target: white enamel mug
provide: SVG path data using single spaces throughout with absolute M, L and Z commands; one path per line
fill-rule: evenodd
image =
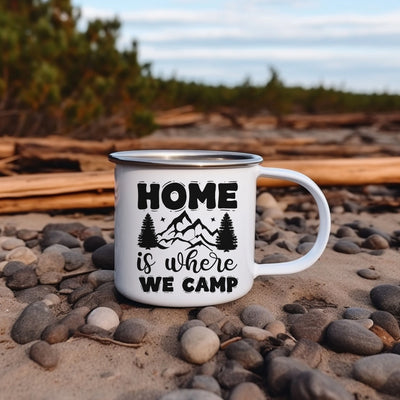
M 136 150 L 116 152 L 109 155 L 110 161 L 116 163 L 115 174 L 115 284 L 118 291 L 128 298 L 145 304 L 174 307 L 187 307 L 213 305 L 228 302 L 241 297 L 251 290 L 254 278 L 258 276 L 296 273 L 309 267 L 316 262 L 325 249 L 330 233 L 330 215 L 327 201 L 318 186 L 305 175 L 291 170 L 261 167 L 262 157 L 253 154 L 234 152 L 178 150 Z M 307 254 L 295 260 L 280 263 L 260 264 L 254 262 L 256 179 L 261 176 L 292 181 L 304 187 L 314 198 L 318 207 L 320 224 L 315 244 Z

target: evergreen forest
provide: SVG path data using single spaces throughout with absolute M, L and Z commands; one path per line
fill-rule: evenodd
M 242 84 L 233 87 L 221 85 L 215 86 L 179 80 L 174 78 L 162 79 L 152 75 L 151 64 L 141 64 L 138 57 L 139 45 L 134 40 L 129 48 L 119 49 L 117 43 L 121 25 L 118 19 L 105 20 L 97 19 L 90 21 L 84 29 L 78 29 L 81 16 L 79 8 L 73 6 L 70 0 L 0 0 L 0 135 L 19 136 L 43 136 L 54 134 L 99 140 L 108 136 L 113 127 L 119 124 L 124 126 L 128 136 L 143 136 L 155 130 L 154 112 L 192 104 L 197 111 L 208 112 L 227 108 L 240 115 L 255 115 L 265 113 L 279 117 L 292 113 L 316 114 L 358 112 L 373 113 L 400 110 L 400 95 L 382 93 L 366 94 L 349 92 L 322 86 L 307 89 L 285 85 L 274 68 L 266 66 L 266 82 L 262 85 L 253 85 L 250 80 L 244 80 Z

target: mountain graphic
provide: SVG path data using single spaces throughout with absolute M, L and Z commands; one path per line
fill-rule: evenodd
M 166 248 L 171 246 L 178 242 L 187 243 L 187 249 L 202 246 L 204 246 L 210 249 L 217 246 L 218 229 L 212 230 L 205 226 L 199 218 L 194 221 L 189 217 L 186 211 L 184 211 L 170 223 L 166 229 L 156 235 L 159 248 Z

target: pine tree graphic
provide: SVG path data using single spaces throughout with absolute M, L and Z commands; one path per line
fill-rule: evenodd
M 142 223 L 141 233 L 139 234 L 138 241 L 138 245 L 141 247 L 148 249 L 156 247 L 158 246 L 153 220 L 149 214 L 147 213 Z
M 219 250 L 223 250 L 226 252 L 236 249 L 237 245 L 237 238 L 234 232 L 232 221 L 228 214 L 229 213 L 225 213 L 221 221 L 216 242 L 216 245 Z

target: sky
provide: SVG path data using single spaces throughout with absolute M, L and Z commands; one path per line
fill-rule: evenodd
M 122 24 L 118 45 L 121 49 L 130 46 L 133 40 L 137 40 L 139 45 L 139 62 L 144 63 L 151 62 L 153 75 L 167 79 L 173 77 L 184 80 L 213 84 L 237 85 L 247 80 L 254 84 L 266 84 L 270 77 L 270 68 L 274 68 L 285 85 L 309 87 L 319 86 L 367 93 L 376 92 L 400 93 L 400 0 L 204 0 L 200 1 L 188 0 L 120 0 L 112 2 L 108 0 L 72 0 L 73 4 L 82 10 L 82 22 L 96 18 L 111 18 L 117 16 Z

